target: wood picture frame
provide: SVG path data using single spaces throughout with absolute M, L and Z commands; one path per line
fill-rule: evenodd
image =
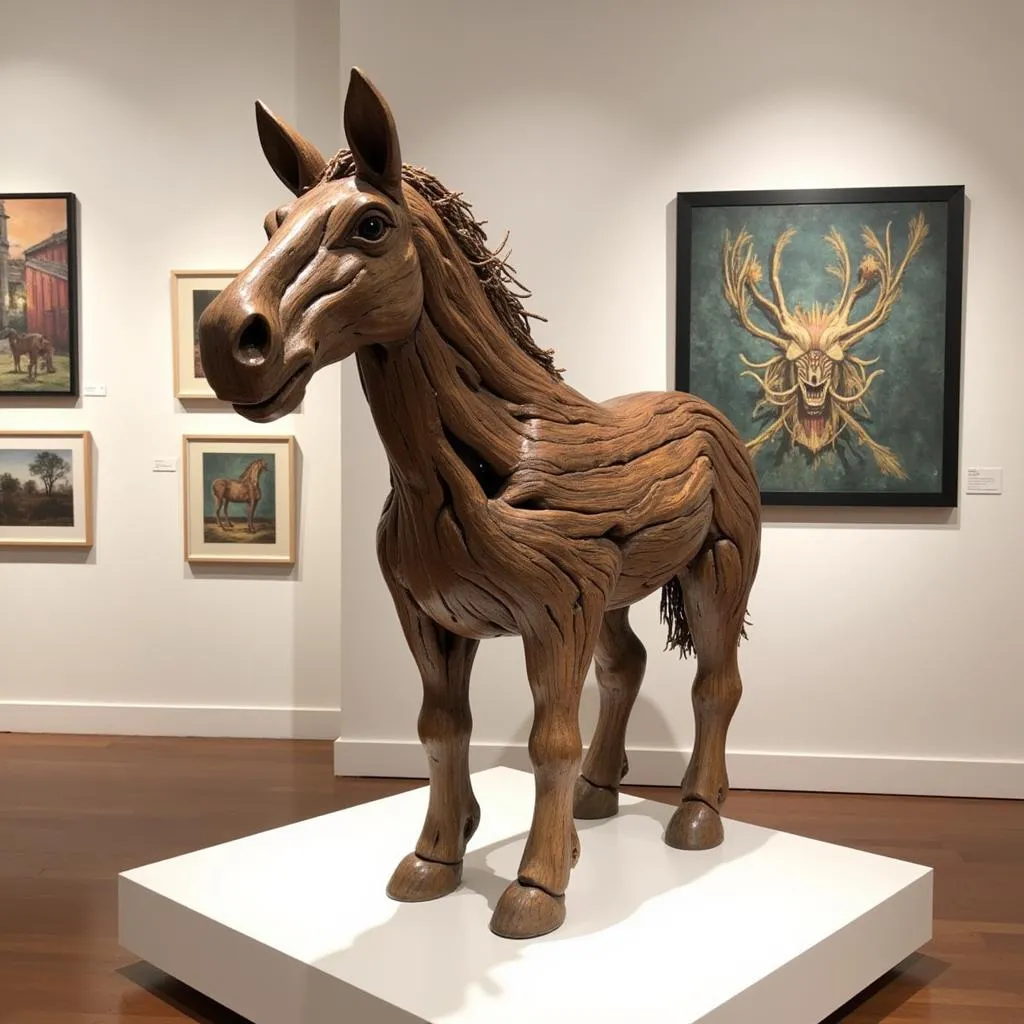
M 77 197 L 71 192 L 1 192 L 0 197 L 0 398 L 79 397 L 79 269 Z
M 184 554 L 189 563 L 217 563 L 293 565 L 296 560 L 297 511 L 296 504 L 296 444 L 293 436 L 268 436 L 184 435 L 182 457 Z
M 89 431 L 0 431 L 0 547 L 38 547 L 91 548 L 93 544 L 92 436 Z
M 765 506 L 957 506 L 965 191 L 962 185 L 920 187 L 681 193 L 677 194 L 675 388 L 705 398 L 731 418 L 753 455 Z
M 220 401 L 208 383 L 202 370 L 196 328 L 199 317 L 211 300 L 232 280 L 239 275 L 237 271 L 219 270 L 171 270 L 171 299 L 174 384 L 175 397 L 181 400 L 199 400 Z

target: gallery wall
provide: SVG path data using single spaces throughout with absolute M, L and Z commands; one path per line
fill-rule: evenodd
M 187 412 L 173 397 L 169 278 L 171 269 L 233 269 L 245 265 L 263 244 L 262 217 L 284 194 L 259 152 L 252 106 L 258 96 L 327 145 L 339 122 L 337 5 L 303 0 L 177 0 L 172 5 L 113 0 L 34 0 L 3 16 L 2 191 L 74 191 L 80 200 L 82 381 L 106 387 L 106 397 L 69 402 L 0 400 L 0 430 L 89 429 L 95 441 L 96 543 L 88 554 L 0 548 L 0 600 L 4 621 L 0 658 L 0 730 L 336 736 L 339 730 L 340 511 L 339 378 L 336 366 L 319 374 L 301 411 L 267 427 L 255 427 L 222 406 Z M 298 562 L 294 568 L 188 567 L 183 560 L 181 473 L 153 473 L 153 459 L 179 457 L 182 434 L 295 434 L 301 455 Z
M 729 738 L 733 785 L 1024 796 L 1024 630 L 1022 624 L 1024 461 L 1019 420 L 1018 238 L 1024 237 L 1023 140 L 1016 130 L 1024 73 L 1019 57 L 1024 8 L 998 0 L 962 4 L 947 0 L 866 0 L 855 7 L 794 0 L 705 3 L 694 0 L 481 4 L 463 0 L 397 0 L 376 6 L 342 0 L 340 65 L 364 67 L 393 104 L 406 160 L 426 166 L 472 201 L 497 241 L 510 229 L 513 263 L 534 294 L 530 307 L 550 320 L 535 330 L 541 347 L 555 347 L 570 384 L 595 398 L 669 386 L 671 215 L 676 191 L 896 185 L 966 184 L 968 205 L 961 466 L 1003 466 L 1002 496 L 964 496 L 955 512 L 767 510 L 761 568 L 750 609 L 751 631 L 740 656 L 746 691 Z M 335 750 L 339 773 L 423 774 L 415 731 L 420 685 L 375 562 L 373 532 L 388 485 L 387 468 L 351 364 L 342 372 L 342 731 Z M 678 781 L 693 736 L 688 692 L 693 665 L 664 652 L 656 596 L 635 609 L 633 623 L 650 651 L 647 678 L 630 727 L 631 782 Z M 474 763 L 522 762 L 532 713 L 519 642 L 503 639 L 483 644 L 473 676 Z M 584 696 L 584 736 L 592 730 L 598 700 L 591 680 Z

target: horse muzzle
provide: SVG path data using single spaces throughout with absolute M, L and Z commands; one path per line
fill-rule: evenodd
M 232 403 L 234 410 L 251 421 L 261 423 L 270 422 L 293 411 L 301 401 L 305 393 L 306 387 L 315 370 L 315 363 L 311 360 L 301 365 L 286 379 L 285 383 L 267 398 L 256 402 L 244 403 L 236 401 Z
M 209 305 L 200 319 L 198 327 L 201 360 L 206 378 L 219 399 L 232 404 L 238 413 L 255 422 L 269 422 L 292 411 L 299 403 L 314 372 L 316 347 L 298 338 L 285 338 L 280 323 L 277 304 L 260 302 L 252 289 L 240 278 L 229 284 Z

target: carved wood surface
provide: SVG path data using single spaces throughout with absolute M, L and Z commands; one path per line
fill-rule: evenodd
M 537 784 L 534 816 L 517 878 L 500 898 L 490 925 L 498 935 L 530 938 L 562 923 L 570 871 L 581 851 L 572 818 L 614 815 L 619 783 L 626 771 L 625 730 L 647 657 L 628 621 L 628 606 L 660 589 L 671 645 L 696 654 L 695 746 L 665 842 L 682 849 L 704 849 L 723 840 L 719 810 L 727 793 L 725 735 L 742 691 L 736 657 L 760 546 L 759 492 L 749 455 L 724 415 L 694 396 L 675 392 L 633 394 L 597 404 L 569 387 L 533 340 L 508 266 L 488 249 L 466 203 L 426 172 L 402 163 L 394 118 L 380 94 L 354 70 L 346 102 L 345 126 L 349 147 L 327 162 L 309 142 L 258 104 L 259 136 L 269 163 L 297 198 L 266 216 L 267 246 L 209 307 L 200 325 L 203 364 L 213 390 L 251 420 L 268 421 L 294 409 L 316 369 L 353 354 L 390 467 L 392 485 L 377 532 L 378 559 L 424 687 L 418 727 L 430 767 L 430 805 L 416 849 L 397 866 L 387 889 L 395 900 L 435 899 L 459 886 L 464 849 L 481 815 L 469 781 L 470 671 L 480 638 L 520 635 L 536 712 L 528 746 Z M 592 659 L 600 688 L 600 719 L 584 765 L 578 719 L 580 690 Z

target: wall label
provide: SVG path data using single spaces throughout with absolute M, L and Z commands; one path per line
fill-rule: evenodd
M 1003 467 L 968 467 L 967 472 L 967 494 L 1002 494 Z
M 152 472 L 167 472 L 172 473 L 177 472 L 178 462 L 178 458 L 158 458 L 153 460 Z
M 102 384 L 85 384 L 83 388 L 83 397 L 106 397 L 107 393 L 106 385 Z

